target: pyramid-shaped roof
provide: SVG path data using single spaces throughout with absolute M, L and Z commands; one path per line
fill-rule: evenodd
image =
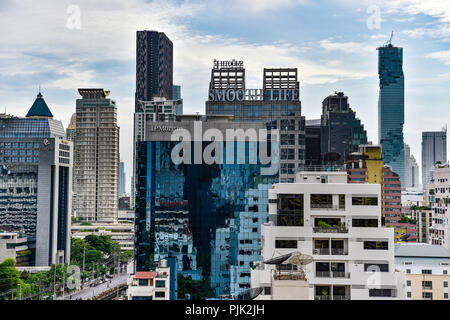
M 35 101 L 30 109 L 27 114 L 26 117 L 44 117 L 53 118 L 53 114 L 51 112 L 44 99 L 43 98 L 42 94 L 39 92 Z

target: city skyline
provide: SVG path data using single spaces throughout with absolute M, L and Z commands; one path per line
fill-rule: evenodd
M 50 4 L 49 0 L 38 4 L 30 2 L 23 9 L 10 0 L 0 5 L 2 43 L 0 47 L 0 55 L 6 63 L 1 67 L 0 92 L 4 98 L 0 108 L 14 115 L 25 116 L 28 105 L 28 96 L 35 95 L 40 82 L 44 94 L 51 105 L 56 119 L 61 120 L 66 128 L 74 111 L 77 87 L 108 87 L 118 102 L 118 124 L 122 129 L 121 142 L 132 141 L 132 113 L 134 108 L 135 34 L 136 30 L 157 30 L 166 33 L 174 44 L 174 83 L 183 86 L 184 113 L 205 113 L 204 102 L 207 98 L 209 72 L 214 58 L 225 60 L 233 58 L 244 61 L 249 75 L 248 87 L 258 87 L 262 79 L 262 67 L 298 66 L 303 112 L 307 120 L 320 118 L 320 102 L 333 91 L 344 91 L 367 131 L 369 140 L 376 143 L 378 133 L 376 127 L 378 89 L 376 49 L 389 39 L 390 31 L 394 30 L 393 45 L 404 48 L 405 95 L 405 142 L 411 146 L 412 154 L 421 162 L 420 136 L 422 131 L 434 131 L 443 126 L 447 113 L 443 103 L 450 80 L 448 40 L 450 36 L 447 28 L 450 15 L 450 8 L 444 3 L 431 5 L 413 0 L 378 1 L 378 7 L 371 7 L 373 1 L 320 1 L 319 5 L 310 1 L 252 2 L 244 9 L 243 1 L 234 1 L 228 10 L 216 0 L 204 5 L 197 1 L 148 2 L 136 0 L 124 4 L 115 1 L 106 15 L 100 5 L 79 1 L 80 29 L 68 21 L 77 11 L 68 11 L 69 3 Z M 125 155 L 126 171 L 132 172 L 132 147 L 130 143 L 121 143 L 121 154 Z M 128 23 L 119 18 L 117 24 L 112 20 L 124 13 L 131 17 Z M 17 30 L 22 37 L 11 37 L 9 30 Z M 41 36 L 31 38 L 30 28 Z M 98 19 L 108 19 L 108 23 L 93 23 Z M 41 43 L 51 43 L 48 47 L 35 48 Z M 86 35 L 93 36 L 92 41 L 85 42 Z M 319 28 L 313 27 L 319 22 L 326 24 Z M 274 19 L 273 12 L 284 19 Z M 381 21 L 375 16 L 379 8 Z M 61 12 L 50 16 L 47 12 Z M 335 24 L 344 18 L 346 22 Z M 430 114 L 441 114 L 431 118 Z

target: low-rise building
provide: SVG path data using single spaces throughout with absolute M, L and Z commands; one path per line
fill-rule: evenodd
M 137 272 L 129 277 L 127 293 L 128 300 L 170 300 L 170 268 L 168 265 L 167 260 L 160 260 L 159 265 L 155 271 L 143 271 Z
M 101 235 L 107 235 L 111 236 L 111 240 L 117 241 L 120 245 L 122 251 L 129 250 L 134 251 L 134 224 L 130 223 L 113 223 L 109 224 L 91 223 L 89 225 L 81 224 L 76 224 L 72 225 L 71 230 L 72 237 L 77 238 L 83 239 L 87 236 L 92 234 L 100 236 Z
M 31 251 L 28 246 L 27 238 L 24 232 L 8 232 L 0 230 L 0 263 L 9 258 L 15 259 L 17 266 L 29 266 L 31 258 Z
M 406 293 L 407 299 L 418 300 L 448 300 L 448 284 L 450 280 L 450 251 L 442 246 L 421 243 L 413 244 L 415 243 L 402 244 L 399 243 L 395 245 L 395 260 L 396 268 L 406 274 Z
M 331 300 L 400 299 L 405 299 L 405 284 L 404 275 L 394 269 L 394 228 L 383 227 L 381 223 L 381 188 L 379 184 L 353 184 L 347 182 L 347 173 L 343 172 L 298 172 L 295 183 L 277 183 L 269 191 L 269 222 L 262 225 L 262 259 L 251 272 L 252 289 L 263 288 L 257 299 L 284 299 L 285 295 L 276 295 L 276 288 L 291 286 L 298 287 L 299 296 L 291 295 L 290 299 Z M 312 262 L 306 265 L 300 270 L 289 264 L 276 266 L 267 262 L 273 259 L 294 252 L 299 252 L 307 256 L 312 256 Z M 293 271 L 304 272 L 305 277 L 297 277 Z M 283 272 L 293 276 L 283 278 Z M 300 287 L 308 288 L 307 295 Z M 276 281 L 289 281 L 281 283 Z

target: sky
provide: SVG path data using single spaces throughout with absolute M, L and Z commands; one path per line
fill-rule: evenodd
M 181 85 L 185 113 L 204 113 L 213 60 L 244 60 L 247 88 L 261 88 L 263 67 L 298 67 L 301 90 L 302 113 L 308 119 L 320 119 L 322 99 L 337 91 L 343 91 L 349 98 L 350 105 L 364 125 L 372 142 L 378 144 L 378 58 L 376 48 L 386 43 L 394 30 L 392 44 L 404 49 L 405 99 L 405 118 L 404 137 L 421 167 L 421 131 L 440 131 L 450 117 L 448 103 L 450 83 L 450 0 L 225 0 L 193 1 L 170 0 L 164 1 L 126 0 L 0 0 L 0 112 L 24 117 L 33 102 L 40 87 L 45 99 L 56 119 L 61 120 L 66 128 L 75 109 L 75 101 L 80 97 L 76 88 L 87 87 L 100 87 L 111 91 L 110 97 L 117 102 L 121 160 L 125 162 L 128 193 L 132 168 L 132 146 L 135 81 L 136 30 L 155 30 L 166 33 L 174 45 L 174 84 Z

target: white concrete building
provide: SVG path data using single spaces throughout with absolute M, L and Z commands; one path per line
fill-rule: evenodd
M 381 227 L 381 190 L 378 184 L 348 184 L 346 172 L 298 172 L 295 183 L 287 184 L 276 184 L 269 192 L 269 222 L 262 225 L 262 259 L 251 272 L 252 288 L 262 287 L 263 291 L 256 299 L 283 299 L 336 300 L 386 299 L 405 299 L 405 276 L 395 270 L 394 257 L 394 229 Z M 263 263 L 268 260 L 286 254 L 298 251 L 305 255 L 313 256 L 313 262 L 304 267 L 306 280 L 295 276 L 295 269 L 290 266 L 280 267 Z M 371 272 L 377 270 L 381 272 Z
M 23 265 L 28 265 L 30 256 L 27 242 L 27 238 L 25 234 L 18 232 L 4 232 L 0 231 L 0 263 L 9 258 L 15 259 L 16 264 Z
M 448 300 L 448 284 L 450 280 L 450 251 L 441 246 L 433 245 L 422 243 L 397 243 L 395 246 L 395 260 L 396 268 L 406 274 L 406 295 L 408 300 Z
M 170 300 L 170 268 L 168 267 L 167 260 L 162 259 L 155 271 L 137 272 L 129 277 L 127 284 L 128 284 L 127 294 L 128 300 Z
M 431 244 L 444 246 L 446 249 L 450 249 L 450 227 L 449 223 L 450 213 L 449 209 L 450 203 L 450 168 L 448 163 L 444 165 L 436 165 L 434 172 L 434 202 L 432 202 L 432 222 L 429 234 Z

